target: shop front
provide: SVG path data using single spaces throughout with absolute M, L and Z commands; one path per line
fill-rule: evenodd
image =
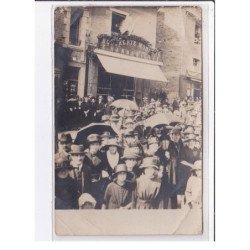
M 142 48 L 138 49 L 138 43 L 133 43 L 130 41 L 128 47 L 128 42 L 124 45 L 119 42 L 118 45 L 113 44 L 113 48 L 102 46 L 98 46 L 91 49 L 91 53 L 88 53 L 88 68 L 87 70 L 88 74 L 86 78 L 86 87 L 85 94 L 101 95 L 106 96 L 111 95 L 116 99 L 124 98 L 129 99 L 135 98 L 139 103 L 144 96 L 148 94 L 150 90 L 150 84 L 158 81 L 163 82 L 167 82 L 167 79 L 161 69 L 162 63 L 157 57 L 153 57 L 150 54 L 150 50 L 145 46 Z
M 202 85 L 201 74 L 199 73 L 187 71 L 186 75 L 184 76 L 180 76 L 179 90 L 179 94 L 180 98 L 192 97 L 193 99 L 200 98 L 202 97 Z

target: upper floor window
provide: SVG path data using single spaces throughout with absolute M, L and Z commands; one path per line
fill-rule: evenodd
M 79 32 L 80 20 L 83 12 L 82 8 L 76 7 L 72 7 L 71 10 L 70 31 L 69 38 L 69 40 L 70 44 L 75 45 L 80 45 L 79 34 Z
M 200 60 L 196 58 L 193 58 L 193 66 L 195 67 L 199 66 L 200 62 Z
M 198 23 L 196 23 L 195 26 L 195 36 L 194 43 L 196 44 L 200 44 L 201 40 L 201 25 Z
M 121 34 L 121 30 L 120 29 L 124 20 L 126 19 L 126 15 L 121 14 L 116 12 L 112 12 L 112 21 L 111 32 L 114 33 Z

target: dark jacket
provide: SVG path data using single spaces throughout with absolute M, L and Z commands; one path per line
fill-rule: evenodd
M 101 205 L 103 201 L 104 194 L 106 187 L 109 182 L 109 178 L 102 178 L 102 170 L 105 170 L 104 167 L 102 160 L 101 154 L 99 151 L 97 155 L 92 155 L 89 153 L 87 153 L 83 161 L 83 165 L 82 169 L 84 178 L 84 192 L 86 192 L 92 195 L 96 200 L 97 201 L 96 208 L 101 208 Z
M 77 182 L 75 180 L 68 176 L 68 177 L 64 179 L 58 178 L 56 175 L 55 180 L 55 197 L 56 195 L 55 204 L 55 209 L 78 209 L 78 201 L 79 195 Z

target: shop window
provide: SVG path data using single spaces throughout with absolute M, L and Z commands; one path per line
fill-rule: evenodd
M 121 13 L 112 12 L 112 22 L 111 31 L 112 33 L 121 34 L 120 28 L 122 24 L 122 22 L 126 19 L 126 15 L 120 14 Z
M 79 31 L 80 21 L 83 11 L 81 8 L 77 7 L 72 7 L 71 10 L 70 31 L 69 39 L 70 43 L 70 44 L 75 45 L 80 45 L 79 35 Z
M 134 78 L 127 76 L 118 75 L 114 74 L 111 74 L 105 71 L 101 64 L 99 67 L 98 76 L 98 86 L 97 91 L 98 95 L 105 95 L 103 96 L 112 95 L 115 99 L 126 98 L 131 99 L 134 95 L 134 88 L 135 90 L 134 82 Z

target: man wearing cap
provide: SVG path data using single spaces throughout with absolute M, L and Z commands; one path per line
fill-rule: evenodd
M 78 198 L 80 194 L 79 195 L 78 189 L 77 182 L 69 176 L 69 171 L 73 169 L 72 168 L 69 161 L 67 157 L 61 157 L 57 155 L 55 159 L 55 209 L 77 209 L 78 207 Z
M 96 200 L 97 202 L 96 208 L 100 210 L 103 199 L 104 191 L 106 187 L 108 180 L 109 175 L 108 174 L 106 170 L 105 172 L 104 166 L 102 160 L 100 149 L 100 136 L 97 134 L 90 134 L 87 138 L 88 146 L 89 144 L 89 149 L 87 153 L 85 155 L 83 162 L 84 184 L 84 192 L 90 193 Z
M 104 149 L 104 152 L 102 156 L 103 166 L 103 167 L 109 174 L 111 176 L 116 165 L 118 165 L 121 155 L 120 157 L 121 151 L 120 153 L 118 149 L 121 149 L 121 147 L 118 143 L 116 138 L 110 138 L 108 142 L 105 146 L 101 147 Z
M 71 161 L 70 163 L 73 169 L 69 172 L 70 176 L 71 177 L 77 181 L 78 187 L 79 192 L 82 193 L 84 192 L 84 184 L 83 167 L 84 153 L 84 149 L 83 145 L 74 145 L 74 143 L 71 147 L 70 156 Z
M 69 156 L 69 153 L 72 142 L 72 138 L 70 134 L 68 132 L 67 134 L 63 133 L 62 133 L 59 139 L 58 147 L 58 151 L 57 156 L 64 157 Z

